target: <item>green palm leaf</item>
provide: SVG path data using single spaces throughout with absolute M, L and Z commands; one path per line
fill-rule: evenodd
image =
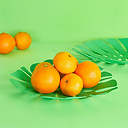
M 17 79 L 10 79 L 10 81 L 16 88 L 21 90 L 23 92 L 36 96 L 40 96 L 41 98 L 54 99 L 77 99 L 81 98 L 79 99 L 87 98 L 98 95 L 103 94 L 109 93 L 110 92 L 118 88 L 117 85 L 117 84 L 116 80 L 112 78 L 112 74 L 108 72 L 104 71 L 102 67 L 100 67 L 101 73 L 102 71 L 101 75 L 101 79 L 99 83 L 99 84 L 92 88 L 86 89 L 82 89 L 81 93 L 74 97 L 69 97 L 65 95 L 61 92 L 60 88 L 58 88 L 55 92 L 48 94 L 43 94 L 39 93 L 33 89 L 32 85 L 31 84 L 31 75 L 35 68 L 38 63 L 37 63 L 30 65 L 30 70 L 31 72 L 28 71 L 25 67 L 21 67 L 21 69 L 19 69 L 13 73 L 11 75 Z M 49 63 L 53 64 L 53 60 L 51 59 L 47 60 L 45 60 L 45 62 L 49 62 Z M 80 60 L 79 62 L 81 62 Z
M 81 55 L 82 55 L 92 60 L 93 61 L 102 61 L 108 63 L 112 63 L 123 64 L 127 63 L 128 65 L 128 38 L 123 38 L 119 39 L 107 39 L 103 40 L 99 39 L 98 40 L 88 41 L 82 45 L 78 45 L 74 48 L 73 49 L 73 50 Z

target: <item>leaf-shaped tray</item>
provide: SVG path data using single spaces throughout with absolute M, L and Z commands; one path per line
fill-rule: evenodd
M 74 97 L 71 97 L 64 95 L 61 91 L 59 87 L 55 92 L 48 94 L 43 94 L 39 93 L 33 89 L 32 85 L 31 84 L 31 75 L 35 68 L 37 64 L 39 64 L 40 63 L 35 63 L 30 66 L 30 70 L 31 72 L 24 67 L 22 67 L 13 73 L 11 75 L 16 78 L 18 79 L 10 79 L 11 83 L 18 89 L 19 89 L 24 92 L 32 95 L 39 96 L 42 98 L 53 99 L 76 99 L 81 98 L 79 99 L 86 98 L 102 94 L 108 93 L 118 88 L 117 85 L 117 81 L 112 78 L 112 74 L 103 70 L 104 69 L 100 67 L 101 73 L 102 71 L 102 76 L 100 81 L 99 84 L 94 87 L 87 89 L 82 89 L 81 93 Z M 47 62 L 51 62 L 49 63 L 53 64 L 53 60 L 51 59 L 49 60 L 44 61 Z
M 121 38 L 119 39 L 107 39 L 101 40 L 101 39 L 90 41 L 85 42 L 83 45 L 78 45 L 74 48 L 72 49 L 76 52 L 84 56 L 85 56 L 93 61 L 102 61 L 108 63 L 112 63 L 123 64 L 127 63 L 128 65 L 128 38 Z

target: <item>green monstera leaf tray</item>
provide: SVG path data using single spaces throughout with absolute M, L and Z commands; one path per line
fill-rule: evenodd
M 24 67 L 22 67 L 16 71 L 11 74 L 12 76 L 16 78 L 17 79 L 10 79 L 11 83 L 18 89 L 19 89 L 24 92 L 32 95 L 42 97 L 40 98 L 55 99 L 80 99 L 87 98 L 98 95 L 103 94 L 105 94 L 110 92 L 118 88 L 117 85 L 117 84 L 116 80 L 112 78 L 112 74 L 103 70 L 104 69 L 100 67 L 100 69 L 102 73 L 101 79 L 99 83 L 99 84 L 94 87 L 87 89 L 82 89 L 81 93 L 74 97 L 71 97 L 64 95 L 61 91 L 59 87 L 55 92 L 48 94 L 43 94 L 39 93 L 33 89 L 33 88 L 31 84 L 31 77 L 32 73 L 34 70 L 37 64 L 39 64 L 40 63 L 35 63 L 30 66 L 30 71 L 28 70 Z M 53 64 L 53 60 L 51 59 L 49 60 L 44 61 L 47 62 L 51 62 L 49 63 Z M 79 62 L 80 64 L 80 61 Z
M 102 61 L 108 63 L 127 64 L 126 63 L 128 64 L 128 38 L 120 38 L 118 39 L 107 39 L 101 40 L 101 39 L 90 41 L 85 42 L 83 45 L 78 45 L 74 48 L 73 49 L 73 50 L 81 55 L 82 55 L 92 60 L 93 61 Z

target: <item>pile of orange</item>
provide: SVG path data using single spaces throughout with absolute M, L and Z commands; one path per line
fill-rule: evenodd
M 6 33 L 1 33 L 0 36 L 0 54 L 6 54 L 12 52 L 15 47 L 16 46 L 19 50 L 23 50 L 28 48 L 31 44 L 31 38 L 29 34 L 25 32 L 20 32 L 16 34 L 14 38 L 10 34 Z
M 60 85 L 60 88 L 63 93 L 64 94 L 68 96 L 75 96 L 79 94 L 83 88 L 90 88 L 96 86 L 99 82 L 101 78 L 101 72 L 98 66 L 94 63 L 90 61 L 85 61 L 79 64 L 77 59 L 67 52 L 60 52 L 56 54 L 53 59 L 53 65 L 48 62 L 43 62 L 37 65 L 34 70 L 31 77 L 31 83 L 34 89 L 39 92 L 44 94 L 51 93 L 57 90 L 57 89 Z

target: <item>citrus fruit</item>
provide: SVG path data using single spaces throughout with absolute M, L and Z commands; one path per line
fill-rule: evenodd
M 51 93 L 53 92 L 58 88 L 60 80 L 60 76 L 59 73 L 50 63 L 46 62 L 41 62 L 43 63 L 38 64 L 34 71 L 33 72 L 31 78 L 31 83 L 33 87 L 37 92 L 44 93 Z
M 101 72 L 98 66 L 94 63 L 90 61 L 85 61 L 81 63 L 80 63 L 77 68 L 75 72 L 75 74 L 76 74 L 82 78 L 83 82 L 83 87 L 85 88 L 89 88 L 93 87 L 98 84 L 101 78 Z
M 55 67 L 60 73 L 65 74 L 74 72 L 76 70 L 78 62 L 75 57 L 73 57 L 70 53 L 66 52 L 61 52 L 57 53 L 53 59 L 53 63 Z
M 28 48 L 31 44 L 31 38 L 29 34 L 25 32 L 20 32 L 16 34 L 14 38 L 16 42 L 16 46 L 19 50 L 23 50 Z
M 15 42 L 14 38 L 10 35 L 6 33 L 1 33 L 0 36 L 0 54 L 6 54 L 11 52 L 15 47 Z
M 83 82 L 81 78 L 77 75 L 73 73 L 69 74 L 68 74 L 63 77 L 60 82 L 60 88 L 63 93 L 68 96 L 74 96 L 80 93 L 83 87 Z

